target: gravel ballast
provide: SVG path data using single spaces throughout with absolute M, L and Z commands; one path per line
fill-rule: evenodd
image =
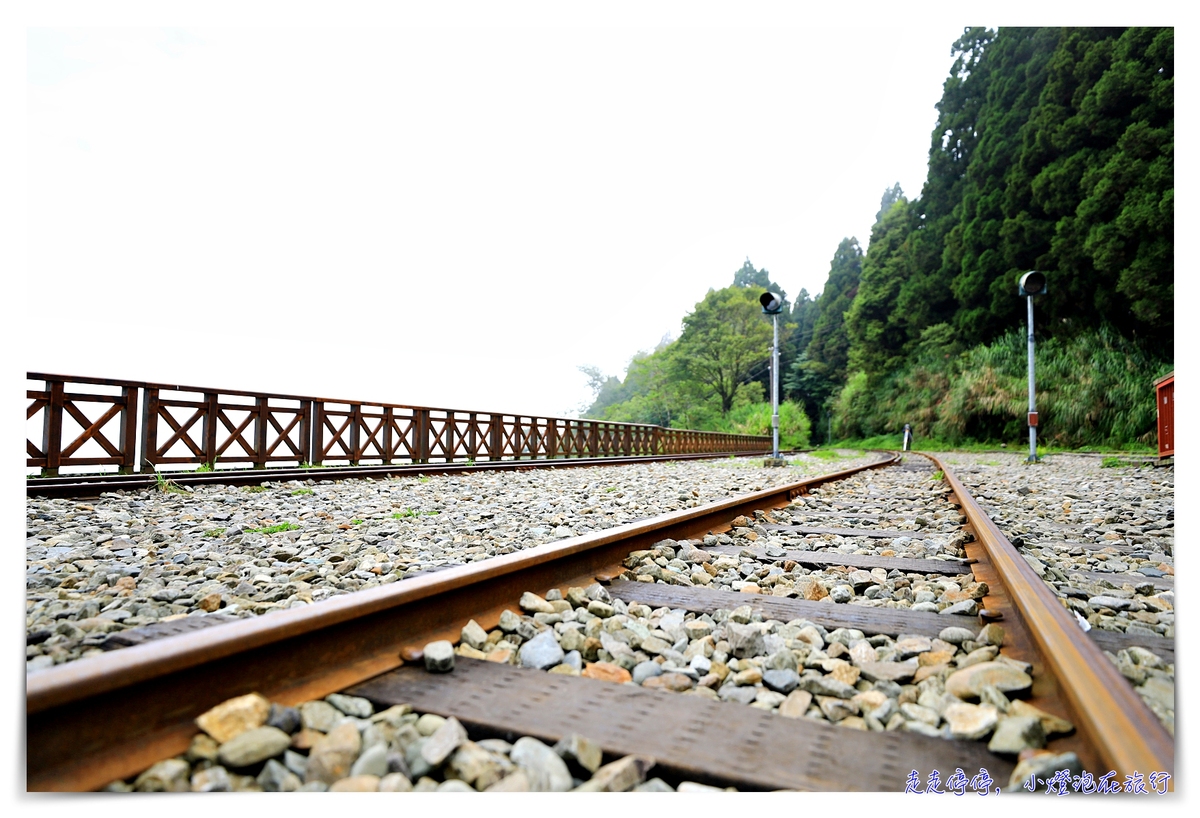
M 804 456 L 792 469 L 763 469 L 759 458 L 539 472 L 268 486 L 264 491 L 204 488 L 191 495 L 106 496 L 97 502 L 30 500 L 28 651 L 31 669 L 88 655 L 112 631 L 189 616 L 261 614 L 786 482 L 875 459 L 866 453 L 833 461 Z M 490 632 L 470 621 L 457 642 L 426 646 L 430 671 L 451 672 L 456 655 L 654 688 L 673 695 L 699 696 L 870 732 L 900 731 L 986 742 L 992 751 L 1013 758 L 1073 729 L 1071 723 L 1026 704 L 1031 668 L 1002 654 L 1003 626 L 947 627 L 937 636 L 875 634 L 800 620 L 765 620 L 748 605 L 702 613 L 624 602 L 598 584 L 566 591 L 530 589 Z M 669 789 L 636 756 L 617 760 L 590 775 L 577 764 L 581 735 L 552 748 L 534 741 L 472 743 L 457 722 L 400 708 L 374 715 L 365 701 L 336 695 L 289 710 L 261 701 L 229 731 L 210 718 L 188 752 L 110 789 L 240 790 L 319 789 L 343 790 L 598 789 L 610 778 L 626 789 Z M 963 516 L 945 501 L 948 489 L 931 471 L 891 469 L 864 473 L 796 499 L 788 508 L 736 519 L 730 532 L 693 541 L 664 540 L 627 558 L 625 579 L 793 598 L 840 604 L 971 615 L 989 589 L 966 574 L 805 565 L 785 555 L 795 551 L 949 561 L 964 558 Z M 1084 627 L 1173 638 L 1173 468 L 1105 467 L 1101 458 L 1055 455 L 1028 466 L 1020 455 L 946 453 L 942 458 Z M 1174 665 L 1136 646 L 1107 655 L 1171 732 L 1174 724 Z M 816 529 L 887 529 L 887 537 L 779 529 L 779 524 Z M 251 532 L 283 521 L 297 527 L 275 533 Z
M 314 603 L 330 597 L 476 561 L 877 460 L 878 454 L 846 451 L 836 458 L 794 455 L 788 468 L 762 468 L 762 458 L 732 458 L 615 466 L 323 482 L 317 469 L 310 480 L 251 487 L 204 486 L 182 493 L 153 490 L 106 493 L 95 501 L 31 498 L 26 502 L 27 668 L 32 671 L 99 652 L 116 644 L 121 631 L 192 616 L 251 616 Z

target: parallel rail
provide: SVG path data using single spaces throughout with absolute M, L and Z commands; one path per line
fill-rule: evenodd
M 757 455 L 760 451 L 750 451 L 625 457 L 529 459 L 438 464 L 366 465 L 315 468 L 274 468 L 267 470 L 244 470 L 224 469 L 206 472 L 170 472 L 161 476 L 179 488 L 209 485 L 257 485 L 267 482 L 358 479 L 363 478 L 383 479 L 402 476 L 452 474 L 485 471 L 510 471 L 628 465 L 632 464 Z M 26 491 L 28 497 L 67 498 L 98 497 L 102 492 L 119 491 L 136 491 L 156 487 L 159 477 L 151 474 L 98 474 L 26 479 Z
M 399 657 L 437 639 L 457 640 L 462 625 L 472 617 L 489 629 L 525 590 L 586 585 L 619 577 L 626 554 L 665 538 L 684 539 L 729 529 L 730 520 L 758 509 L 779 508 L 814 486 L 898 462 L 895 456 L 862 467 L 750 494 L 333 599 L 317 604 L 218 626 L 58 666 L 27 677 L 27 785 L 30 790 L 88 790 L 134 774 L 161 759 L 184 752 L 195 730 L 193 717 L 225 699 L 254 691 L 282 704 L 293 704 L 350 688 L 383 694 L 434 684 L 404 667 Z M 1039 578 L 1020 569 L 1024 562 L 940 462 L 979 542 L 968 547 L 972 571 L 993 588 L 985 604 L 1004 613 L 1019 657 L 1028 655 L 1035 665 L 1035 697 L 1053 697 L 1079 727 L 1078 734 L 1051 746 L 1076 750 L 1085 764 L 1125 773 L 1174 770 L 1174 743 L 1146 706 L 1065 614 Z M 831 726 L 777 719 L 752 711 L 756 731 L 749 741 L 777 735 L 796 754 L 820 754 L 826 766 L 809 768 L 791 786 L 838 788 L 866 736 Z M 908 758 L 946 756 L 948 743 L 917 735 L 889 733 L 878 739 L 889 753 L 888 784 Z M 756 770 L 747 767 L 739 780 L 757 787 L 780 786 L 775 763 Z M 825 605 L 825 613 L 870 617 L 877 609 Z M 629 592 L 671 592 L 668 586 L 640 585 Z M 554 687 L 585 680 L 543 680 L 537 684 Z M 744 603 L 766 606 L 780 602 L 751 596 Z M 726 705 L 696 701 L 697 713 Z M 504 669 L 476 668 L 467 673 L 495 674 Z M 961 747 L 975 762 L 978 748 Z M 625 700 L 641 691 L 622 691 Z
M 1031 635 L 1047 668 L 1062 682 L 1062 691 L 1075 715 L 1075 722 L 1087 737 L 1106 766 L 1117 771 L 1123 781 L 1124 775 L 1152 770 L 1174 771 L 1174 741 L 1154 714 L 1055 597 L 1044 582 L 1007 539 L 958 480 L 937 457 L 926 455 L 938 465 L 956 496 L 992 568 L 997 572 Z

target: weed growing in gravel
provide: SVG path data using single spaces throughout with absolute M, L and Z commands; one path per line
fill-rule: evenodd
M 1101 462 L 1101 468 L 1112 468 L 1134 466 L 1138 464 L 1116 457 L 1104 457 Z
M 187 494 L 188 492 L 183 489 L 171 480 L 166 478 L 159 472 L 155 471 L 156 486 L 160 492 L 180 494 Z
M 410 508 L 405 508 L 404 512 L 398 512 L 391 515 L 392 519 L 398 519 L 413 518 L 421 516 L 436 516 L 439 512 L 435 510 L 419 512 Z
M 204 537 L 217 537 L 223 535 L 227 528 L 216 528 L 204 532 Z
M 314 490 L 307 488 L 301 488 L 295 490 L 291 492 L 291 496 L 295 496 L 310 495 L 314 494 Z
M 361 519 L 352 519 L 351 521 L 351 525 L 355 525 L 356 526 L 361 524 L 365 521 Z
M 931 477 L 931 480 L 936 483 L 941 483 L 944 479 L 944 473 L 940 470 L 936 470 Z
M 832 449 L 818 449 L 808 452 L 807 454 L 818 459 L 827 460 L 842 459 L 843 455 L 837 451 Z
M 250 528 L 244 529 L 248 533 L 254 533 L 271 534 L 300 529 L 300 526 L 289 522 L 284 522 L 279 524 L 261 528 Z
M 265 486 L 259 485 L 251 486 L 244 487 L 244 490 L 251 493 L 260 493 L 265 492 L 268 490 Z

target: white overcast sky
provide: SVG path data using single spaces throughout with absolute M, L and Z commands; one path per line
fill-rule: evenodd
M 898 181 L 910 197 L 919 195 L 952 43 L 972 18 L 914 13 L 796 15 L 782 6 L 747 6 L 747 13 L 637 14 L 632 10 L 594 19 L 535 11 L 505 17 L 468 4 L 478 15 L 363 17 L 294 26 L 287 16 L 127 13 L 28 21 L 28 304 L 52 305 L 54 329 L 24 352 L 25 369 L 462 408 L 557 415 L 574 413 L 590 398 L 580 364 L 620 376 L 632 353 L 655 346 L 712 287 L 724 287 L 747 257 L 791 294 L 820 291 L 841 238 L 856 235 L 865 246 L 883 189 Z

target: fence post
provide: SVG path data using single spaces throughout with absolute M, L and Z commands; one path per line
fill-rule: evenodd
M 202 432 L 203 440 L 202 447 L 204 464 L 211 469 L 215 469 L 217 427 L 219 406 L 217 392 L 207 392 L 203 394 L 206 407 L 202 422 Z
M 503 458 L 501 449 L 502 445 L 501 441 L 503 420 L 503 416 L 498 416 L 495 414 L 489 414 L 489 460 L 502 460 Z
M 155 387 L 146 387 L 144 391 L 144 403 L 142 413 L 142 435 L 141 450 L 139 460 L 139 468 L 144 469 L 148 467 L 153 471 L 157 471 L 156 465 L 157 457 L 157 433 L 159 406 L 159 389 Z
M 309 465 L 320 465 L 323 461 L 323 441 L 324 413 L 324 401 L 313 401 L 312 441 L 311 448 L 312 458 Z
M 414 439 L 416 459 L 418 463 L 425 464 L 429 462 L 429 413 L 427 409 L 414 409 Z
M 61 433 L 65 386 L 63 381 L 47 381 L 48 400 L 43 421 L 43 432 L 42 449 L 46 457 L 46 463 L 41 472 L 44 477 L 57 477 L 61 459 Z
M 558 420 L 555 418 L 546 418 L 546 455 L 547 459 L 558 458 L 558 442 L 559 438 L 558 431 Z
M 350 420 L 349 438 L 348 442 L 350 451 L 350 460 L 349 465 L 354 466 L 359 465 L 360 457 L 361 453 L 360 448 L 360 427 L 362 420 L 362 404 L 351 404 L 349 421 Z
M 121 453 L 122 461 L 119 467 L 119 474 L 130 474 L 134 472 L 136 463 L 137 418 L 138 388 L 126 386 L 121 388 L 124 405 L 122 411 L 119 449 Z
M 469 460 L 474 461 L 478 459 L 478 417 L 476 412 L 469 413 L 467 440 L 467 454 Z
M 267 430 L 269 419 L 269 413 L 268 398 L 264 396 L 258 396 L 255 402 L 255 411 L 254 454 L 253 469 L 266 469 L 266 450 Z
M 311 465 L 312 449 L 312 401 L 306 400 L 301 400 L 299 409 L 300 415 L 299 429 L 298 433 L 301 463 Z
M 392 465 L 394 455 L 393 428 L 394 412 L 392 406 L 385 406 L 383 412 L 383 435 L 382 439 L 383 457 L 383 465 Z

